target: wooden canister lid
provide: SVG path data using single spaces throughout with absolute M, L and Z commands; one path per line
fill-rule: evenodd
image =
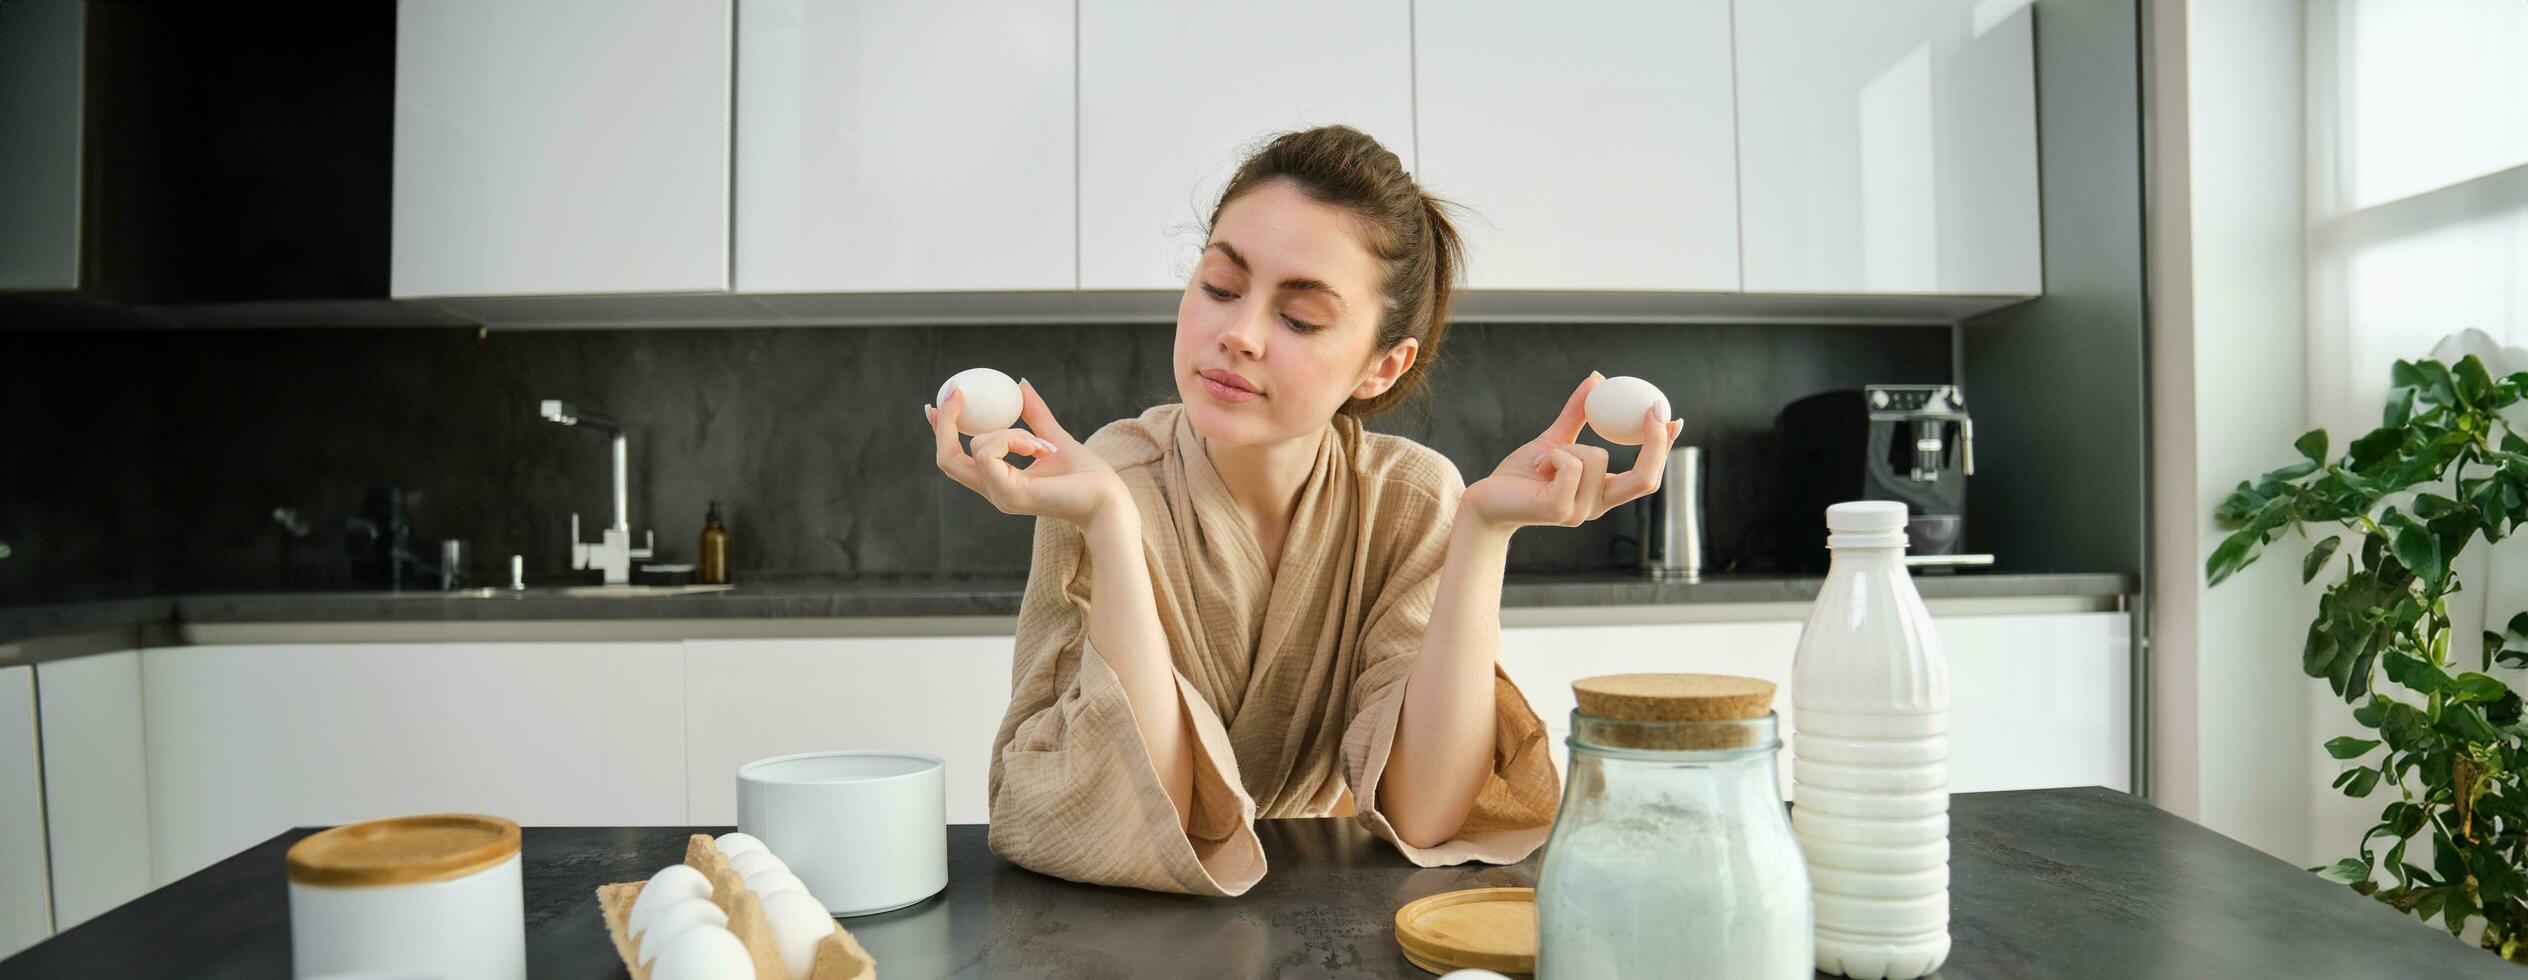
M 1435 974 L 1460 969 L 1484 969 L 1499 973 L 1523 975 L 1534 972 L 1538 941 L 1535 889 L 1522 887 L 1486 887 L 1443 893 L 1411 902 L 1399 909 L 1394 921 L 1397 941 L 1410 962 Z
M 1731 675 L 1676 673 L 1639 673 L 1594 676 L 1572 683 L 1579 710 L 1588 716 L 1629 721 L 1723 721 L 1759 718 L 1767 714 L 1777 685 L 1761 679 Z
M 300 840 L 286 852 L 289 880 L 301 884 L 335 887 L 354 887 L 412 884 L 456 879 L 494 866 L 520 853 L 521 831 L 515 822 L 497 817 L 462 814 L 437 814 L 383 819 L 334 827 Z

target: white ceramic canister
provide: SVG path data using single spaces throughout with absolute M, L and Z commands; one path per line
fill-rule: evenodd
M 294 976 L 460 977 L 505 980 L 527 976 L 518 824 L 500 817 L 443 814 L 384 819 L 335 827 L 304 838 L 286 852 Z
M 761 840 L 835 916 L 871 914 L 909 906 L 941 891 L 947 884 L 944 761 L 929 755 L 880 751 L 833 751 L 780 756 L 748 763 L 738 769 L 738 829 Z
M 1827 510 L 1831 567 L 1798 643 L 1793 670 L 1793 827 L 1807 864 L 1815 902 L 1816 969 L 1862 980 L 1915 978 L 1938 969 L 1949 953 L 1947 724 L 1948 686 L 1944 654 L 1929 614 L 1903 564 L 1908 509 L 1899 501 L 1837 503 Z

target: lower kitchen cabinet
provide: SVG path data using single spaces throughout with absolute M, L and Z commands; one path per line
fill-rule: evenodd
M 168 879 L 155 878 L 152 866 L 140 651 L 126 651 L 47 662 L 35 667 L 40 712 L 53 905 L 56 929 L 67 929 L 141 895 Z
M 1946 617 L 1935 620 L 1947 656 L 1950 685 L 1950 785 L 1953 792 L 2097 785 L 2130 789 L 2130 616 L 2120 612 Z M 1565 764 L 1572 680 L 1601 674 L 1633 672 L 1732 673 L 1772 680 L 1779 686 L 1775 701 L 1787 753 L 1794 716 L 1791 669 L 1801 626 L 1795 622 L 1505 628 L 1501 658 L 1505 671 L 1520 686 L 1550 731 L 1557 766 Z M 1787 762 L 1779 768 L 1787 791 L 1791 774 Z
M 992 741 L 1009 695 L 1013 639 L 1003 635 L 691 640 L 676 642 L 335 643 L 172 647 L 0 669 L 0 928 L 0 948 L 78 921 L 292 827 L 439 811 L 489 812 L 532 825 L 724 825 L 736 822 L 735 769 L 753 759 L 811 750 L 880 749 L 926 753 L 945 760 L 948 820 L 986 822 Z M 2126 788 L 2130 761 L 2129 617 L 2124 612 L 1940 617 L 1950 667 L 1952 787 L 1956 792 L 2094 784 Z M 1738 672 L 1783 684 L 1776 708 L 1793 715 L 1789 682 L 1799 623 L 1753 622 L 1505 629 L 1501 662 L 1545 720 L 1560 765 L 1574 679 L 1602 673 L 1650 671 Z
M 945 761 L 946 815 L 950 823 L 988 822 L 987 785 L 993 738 L 1009 698 L 1014 638 L 1007 635 L 876 638 L 700 640 L 686 643 L 687 731 L 686 791 L 691 822 L 708 825 L 736 823 L 735 771 L 753 759 L 805 751 L 879 749 L 930 754 Z
M 48 876 L 41 773 L 32 668 L 24 666 L 0 668 L 0 960 L 49 936 L 53 932 L 47 884 Z
M 453 643 L 190 646 L 148 650 L 143 661 L 151 854 L 158 882 L 171 881 L 292 826 L 333 824 L 396 815 L 450 811 L 488 813 L 535 825 L 672 825 L 685 823 L 685 692 L 681 643 Z
M 2125 791 L 2131 790 L 2131 616 L 2126 612 L 2082 614 L 1950 617 L 1934 621 L 1948 653 L 1951 696 L 1951 790 L 1967 792 L 2097 785 Z

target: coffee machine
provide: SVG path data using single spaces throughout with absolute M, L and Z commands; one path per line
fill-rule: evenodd
M 1974 473 L 1973 428 L 1962 392 L 1954 385 L 1868 385 L 1859 389 L 1827 392 L 1796 401 L 1782 411 L 1777 426 L 1781 465 L 1778 520 L 1784 569 L 1823 572 L 1828 562 L 1824 513 L 1829 504 L 1855 500 L 1895 500 L 1908 505 L 1908 564 L 1943 567 L 1990 564 L 1990 555 L 1964 555 L 1966 480 Z

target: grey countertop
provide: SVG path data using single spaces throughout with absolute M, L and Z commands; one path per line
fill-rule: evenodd
M 470 593 L 302 592 L 207 594 L 0 607 L 0 643 L 94 630 L 196 624 L 389 622 L 439 623 L 552 621 L 1014 616 L 1025 580 L 1015 573 L 970 575 L 753 578 L 728 591 L 685 595 L 573 595 L 556 588 L 478 590 Z M 1513 574 L 1504 586 L 1503 605 L 1508 608 L 1794 603 L 1812 601 L 1822 580 L 1814 576 L 1715 575 L 1696 582 L 1657 582 L 1617 571 L 1561 574 Z M 1916 583 L 1925 598 L 2117 597 L 2134 591 L 2134 579 L 2123 574 L 1999 574 L 1965 572 L 1917 574 Z
M 2124 794 L 2091 788 L 1956 795 L 1952 800 L 1952 954 L 1938 977 L 2513 977 L 2517 969 L 2411 917 Z M 1200 898 L 1082 885 L 1025 872 L 989 852 L 981 825 L 948 828 L 948 890 L 907 909 L 844 920 L 890 980 L 942 977 L 1429 977 L 1403 960 L 1391 934 L 1394 910 L 1415 898 L 1466 887 L 1533 885 L 1540 858 L 1513 865 L 1418 868 L 1347 820 L 1270 820 L 1257 826 L 1272 869 L 1250 893 L 1235 899 Z M 309 831 L 294 829 L 0 962 L 0 978 L 84 976 L 270 977 L 287 975 L 290 959 L 283 852 Z M 625 977 L 601 921 L 593 890 L 602 883 L 638 880 L 681 857 L 687 834 L 713 828 L 528 828 L 524 838 L 525 937 L 530 976 Z

